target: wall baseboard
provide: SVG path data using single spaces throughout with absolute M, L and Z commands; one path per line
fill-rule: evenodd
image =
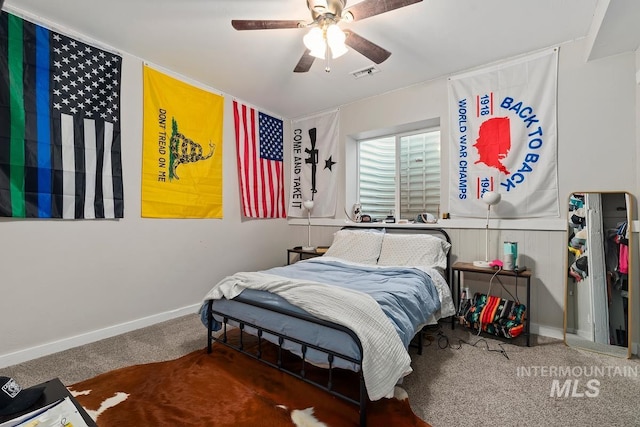
M 563 329 L 546 326 L 537 324 L 532 322 L 530 328 L 530 333 L 546 337 L 552 338 L 559 339 L 564 341 L 564 333 Z
M 142 318 L 127 322 L 64 339 L 36 346 L 11 353 L 0 355 L 0 368 L 11 366 L 72 348 L 115 336 L 183 316 L 197 313 L 200 303 Z
M 0 368 L 3 368 L 69 349 L 101 340 L 163 322 L 169 320 L 187 315 L 196 313 L 200 306 L 200 303 L 184 307 L 131 321 L 68 338 L 37 346 L 11 353 L 0 355 Z M 562 329 L 539 325 L 532 322 L 531 327 L 531 333 L 551 338 L 563 340 L 564 334 Z M 638 343 L 632 343 L 632 353 L 638 355 Z

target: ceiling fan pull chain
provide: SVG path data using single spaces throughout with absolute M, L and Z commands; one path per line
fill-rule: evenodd
M 333 56 L 333 52 L 331 51 L 331 47 L 329 46 L 328 41 L 325 36 L 326 51 L 325 58 L 325 72 L 329 73 L 331 71 L 330 64 L 331 57 Z

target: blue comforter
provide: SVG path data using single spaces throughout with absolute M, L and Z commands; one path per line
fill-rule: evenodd
M 376 300 L 397 331 L 403 343 L 407 347 L 420 326 L 425 324 L 430 317 L 440 308 L 440 301 L 437 290 L 429 274 L 421 270 L 412 268 L 367 266 L 363 265 L 342 263 L 335 259 L 314 258 L 309 260 L 282 267 L 271 268 L 262 272 L 282 276 L 291 279 L 300 279 L 318 282 L 347 288 L 367 293 Z

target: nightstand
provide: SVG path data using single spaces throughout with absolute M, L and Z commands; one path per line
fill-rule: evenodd
M 460 304 L 460 299 L 461 285 L 460 276 L 461 272 L 468 272 L 483 275 L 489 278 L 498 271 L 491 268 L 476 267 L 472 262 L 457 262 L 452 265 L 453 283 L 452 289 L 455 294 L 456 310 L 459 310 Z M 530 347 L 530 324 L 531 320 L 530 293 L 530 287 L 532 274 L 531 270 L 527 269 L 523 271 L 500 270 L 496 275 L 503 277 L 514 277 L 516 290 L 519 283 L 518 279 L 524 279 L 526 287 L 526 300 L 525 304 L 526 308 L 525 327 L 524 334 L 526 337 L 526 344 Z
M 296 247 L 287 249 L 287 265 L 292 264 L 291 259 L 292 254 L 294 255 L 298 254 L 298 260 L 303 260 L 321 256 L 326 252 L 327 248 L 321 246 L 311 251 L 302 249 L 302 247 Z

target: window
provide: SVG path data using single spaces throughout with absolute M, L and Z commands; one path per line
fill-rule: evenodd
M 440 129 L 424 129 L 414 132 L 361 140 L 357 143 L 358 169 L 358 199 L 362 206 L 362 212 L 376 218 L 382 219 L 392 213 L 398 219 L 413 219 L 422 212 L 428 212 L 438 216 L 440 200 Z

